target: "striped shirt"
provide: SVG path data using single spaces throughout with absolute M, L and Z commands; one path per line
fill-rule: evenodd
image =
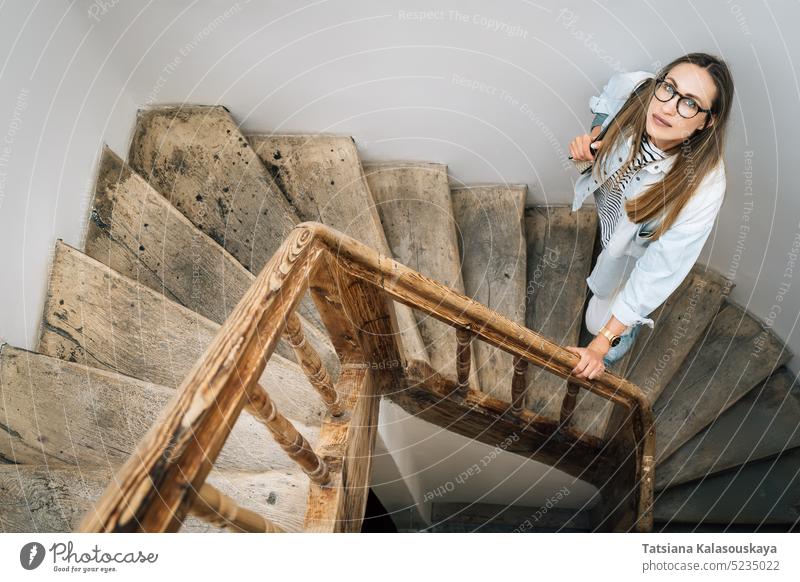
M 616 172 L 608 177 L 594 192 L 601 232 L 601 240 L 602 248 L 605 248 L 624 209 L 623 191 L 635 174 L 644 166 L 654 161 L 664 159 L 668 155 L 649 141 L 646 131 L 644 132 L 639 150 L 632 164 L 623 172 L 624 168 L 620 167 Z

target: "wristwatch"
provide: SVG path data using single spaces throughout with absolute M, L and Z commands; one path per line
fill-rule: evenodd
M 621 340 L 621 336 L 614 334 L 604 326 L 600 330 L 598 335 L 602 335 L 609 340 L 610 346 L 613 347 L 617 346 Z

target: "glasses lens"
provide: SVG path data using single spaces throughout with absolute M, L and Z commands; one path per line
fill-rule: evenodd
M 661 101 L 665 102 L 670 100 L 674 95 L 674 88 L 665 81 L 661 81 L 657 83 L 655 91 L 655 96 Z
M 695 116 L 699 111 L 698 105 L 693 99 L 689 98 L 681 98 L 678 103 L 678 112 L 682 117 L 686 118 L 690 118 Z

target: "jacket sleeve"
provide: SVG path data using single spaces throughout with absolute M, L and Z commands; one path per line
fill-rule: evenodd
M 635 71 L 626 73 L 617 73 L 611 76 L 600 95 L 592 96 L 589 101 L 590 110 L 595 114 L 595 119 L 592 123 L 592 127 L 597 126 L 598 114 L 607 116 L 601 122 L 603 126 L 607 125 L 620 109 L 635 88 L 644 80 L 656 76 L 652 73 L 647 71 Z
M 724 168 L 711 173 L 679 215 L 675 223 L 656 240 L 649 244 L 637 261 L 627 281 L 612 303 L 611 312 L 623 325 L 630 326 L 640 323 L 654 327 L 653 320 L 646 316 L 667 300 L 683 281 L 697 260 L 710 233 L 724 198 L 725 187 Z

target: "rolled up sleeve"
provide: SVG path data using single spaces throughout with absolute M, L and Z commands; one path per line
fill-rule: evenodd
M 611 76 L 600 94 L 595 96 L 590 97 L 589 104 L 590 110 L 596 115 L 595 120 L 598 120 L 597 114 L 605 116 L 600 124 L 604 124 L 618 112 L 633 90 L 645 79 L 654 77 L 654 74 L 647 71 L 632 71 L 634 72 L 618 73 Z M 596 125 L 593 121 L 592 126 Z
M 658 239 L 649 245 L 642 256 L 638 259 L 624 287 L 617 295 L 612 305 L 611 312 L 623 325 L 630 326 L 641 323 L 653 328 L 655 323 L 647 316 L 665 301 L 680 285 L 696 261 L 714 225 L 710 224 L 699 231 L 682 228 L 671 228 Z
M 649 245 L 636 262 L 627 281 L 612 303 L 611 314 L 627 327 L 640 323 L 653 328 L 655 323 L 647 316 L 668 299 L 683 281 L 697 260 L 712 229 L 724 197 L 725 183 L 723 179 L 709 186 L 712 190 L 706 194 L 706 202 L 701 206 L 690 202 L 680 214 L 675 224 Z

